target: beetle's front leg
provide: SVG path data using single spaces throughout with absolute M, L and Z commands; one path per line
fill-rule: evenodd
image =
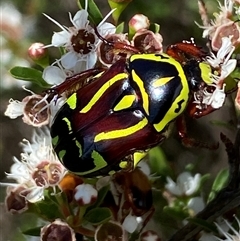
M 192 42 L 188 42 L 186 41 L 184 42 L 183 42 L 171 45 L 167 47 L 166 53 L 172 57 L 177 60 L 181 63 L 185 62 L 189 57 L 201 60 L 205 57 L 206 57 L 206 52 L 202 50 L 203 49 L 197 46 Z
M 46 92 L 53 95 L 57 95 L 59 96 L 66 91 L 72 90 L 73 92 L 76 91 L 76 88 L 80 89 L 83 85 L 84 86 L 85 81 L 89 78 L 91 78 L 102 72 L 107 69 L 101 68 L 93 68 L 74 75 L 70 77 L 66 78 L 66 80 L 60 84 L 53 87 L 47 90 Z
M 208 106 L 201 109 L 197 108 L 197 104 L 193 103 L 190 103 L 187 108 L 188 115 L 192 118 L 196 119 L 199 118 L 200 118 L 209 114 L 216 110 L 216 109 L 209 105 Z
M 197 147 L 206 148 L 212 150 L 214 150 L 218 148 L 219 147 L 219 143 L 214 144 L 210 144 L 203 142 L 200 141 L 195 139 L 188 136 L 187 132 L 186 123 L 185 119 L 183 115 L 180 115 L 176 120 L 176 124 L 178 132 L 178 134 L 184 146 L 189 147 Z

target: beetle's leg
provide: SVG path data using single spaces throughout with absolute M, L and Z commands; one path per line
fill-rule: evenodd
M 188 115 L 192 118 L 196 118 L 194 119 L 200 118 L 207 115 L 216 110 L 216 109 L 209 105 L 207 107 L 205 106 L 201 109 L 197 108 L 197 104 L 193 103 L 190 103 L 187 108 Z
M 189 147 L 198 147 L 205 148 L 213 150 L 217 149 L 219 145 L 219 143 L 213 144 L 210 145 L 210 144 L 193 139 L 195 138 L 190 138 L 187 134 L 187 130 L 184 116 L 182 115 L 176 119 L 176 123 L 179 137 L 180 137 L 181 141 L 182 142 L 184 146 Z
M 62 83 L 49 89 L 46 91 L 48 94 L 57 95 L 59 96 L 66 91 L 68 91 L 74 88 L 76 88 L 77 85 L 79 89 L 81 87 L 82 87 L 87 79 L 93 77 L 101 72 L 102 72 L 106 69 L 102 68 L 93 68 L 74 75 L 70 77 L 66 78 L 66 80 Z
M 182 63 L 191 58 L 193 58 L 201 60 L 205 57 L 206 57 L 207 53 L 193 43 L 191 42 L 181 42 L 183 43 L 179 43 L 172 45 L 168 46 L 166 53 L 181 63 Z

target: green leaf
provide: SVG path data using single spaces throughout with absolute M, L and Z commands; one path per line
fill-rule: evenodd
M 11 74 L 14 78 L 22 80 L 29 81 L 38 85 L 43 88 L 47 88 L 51 87 L 42 77 L 42 72 L 36 69 L 27 67 L 15 66 L 17 67 L 13 67 L 10 71 Z
M 87 11 L 89 15 L 89 19 L 92 24 L 97 25 L 103 20 L 103 17 L 99 9 L 94 1 L 95 0 L 88 0 L 88 7 Z M 85 0 L 78 0 L 78 2 L 80 9 L 85 9 Z
M 160 25 L 156 23 L 151 23 L 149 29 L 155 33 L 159 33 L 160 31 Z
M 216 226 L 212 223 L 210 223 L 205 220 L 197 218 L 187 218 L 188 221 L 197 225 L 201 227 L 206 231 L 213 232 L 217 232 Z
M 165 213 L 170 216 L 174 218 L 174 219 L 183 220 L 188 217 L 188 215 L 187 211 L 185 211 L 184 212 L 183 207 L 171 207 L 167 206 L 163 208 L 164 213 Z
M 103 187 L 98 191 L 98 197 L 96 201 L 92 207 L 91 205 L 91 209 L 95 207 L 97 207 L 101 205 L 110 188 L 110 185 L 107 185 Z
M 113 13 L 112 15 L 115 22 L 115 24 L 117 24 L 120 16 L 121 14 L 130 2 L 131 1 L 116 2 L 117 1 L 108 0 L 109 5 L 111 9 L 116 9 Z
M 217 192 L 218 192 L 224 187 L 225 187 L 228 181 L 229 173 L 228 169 L 224 169 L 220 171 L 214 181 L 213 186 L 212 184 L 212 189 L 210 193 L 208 198 L 208 202 L 212 200 L 216 196 Z
M 38 227 L 32 228 L 21 232 L 24 234 L 27 235 L 36 236 L 40 236 L 40 233 L 42 226 Z
M 152 148 L 149 152 L 149 158 L 150 162 L 149 162 L 152 172 L 164 177 L 168 176 L 172 176 L 172 170 L 170 167 L 165 155 L 163 151 L 159 146 Z
M 124 22 L 120 23 L 116 28 L 116 33 L 123 33 L 124 31 Z
M 99 207 L 97 208 L 91 209 L 90 211 L 86 213 L 86 215 L 84 217 L 85 220 L 94 225 L 98 225 L 111 219 L 112 215 L 110 209 L 103 207 Z

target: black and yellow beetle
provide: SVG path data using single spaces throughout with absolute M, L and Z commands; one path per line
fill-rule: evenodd
M 134 53 L 128 58 L 122 57 L 107 70 L 97 69 L 88 70 L 68 79 L 62 84 L 53 88 L 53 92 L 59 94 L 69 89 L 72 83 L 83 82 L 90 78 L 90 81 L 72 94 L 57 114 L 51 128 L 53 147 L 59 158 L 67 169 L 81 176 L 92 177 L 110 174 L 121 169 L 135 166 L 146 154 L 146 150 L 162 142 L 166 137 L 169 124 L 182 114 L 190 103 L 194 92 L 211 83 L 210 77 L 212 70 L 210 66 L 203 61 L 206 54 L 193 43 L 184 42 L 169 47 L 165 53 L 155 54 Z M 119 50 L 123 47 L 116 45 Z

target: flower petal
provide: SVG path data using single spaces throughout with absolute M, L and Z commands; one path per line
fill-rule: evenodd
M 66 54 L 61 57 L 61 62 L 62 66 L 66 69 L 70 69 L 74 67 L 76 64 L 78 60 L 78 56 L 77 53 L 71 51 L 71 52 L 66 53 Z
M 25 107 L 25 103 L 15 100 L 11 99 L 9 101 L 9 105 L 8 105 L 6 110 L 4 114 L 12 119 L 15 119 L 20 116 L 23 115 L 24 107 Z
M 106 22 L 102 24 L 97 27 L 97 29 L 100 35 L 104 37 L 105 36 L 109 34 L 114 34 L 116 32 L 116 28 L 113 24 Z
M 42 76 L 44 80 L 48 83 L 52 85 L 56 85 L 62 83 L 66 78 L 67 77 L 63 70 L 55 66 L 49 66 L 44 69 L 43 74 Z
M 56 32 L 53 34 L 51 44 L 52 42 L 52 46 L 57 47 L 59 47 L 65 45 L 70 39 L 71 34 L 69 32 L 65 31 L 60 31 L 62 32 Z
M 87 64 L 86 69 L 90 69 L 93 68 L 96 63 L 97 59 L 97 55 L 96 52 L 90 52 L 87 57 Z
M 78 29 L 82 29 L 86 28 L 86 26 L 88 23 L 88 12 L 86 10 L 82 9 L 83 10 L 79 10 L 74 16 L 72 20 L 70 17 L 72 23 L 73 23 L 74 26 Z

